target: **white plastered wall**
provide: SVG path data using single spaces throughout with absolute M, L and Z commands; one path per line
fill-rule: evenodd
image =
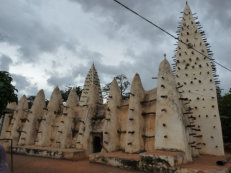
M 183 15 L 182 22 L 179 34 L 179 39 L 188 44 L 186 45 L 180 42 L 178 44 L 176 58 L 176 79 L 178 86 L 182 86 L 179 90 L 184 98 L 188 98 L 190 102 L 189 105 L 192 109 L 192 115 L 187 115 L 195 119 L 194 123 L 195 127 L 192 127 L 199 129 L 193 137 L 194 137 L 193 141 L 198 145 L 194 148 L 198 149 L 200 153 L 207 154 L 220 155 L 224 155 L 224 151 L 220 118 L 218 109 L 216 89 L 215 83 L 213 77 L 213 73 L 211 63 L 209 59 L 203 56 L 195 51 L 190 47 L 192 47 L 201 52 L 205 55 L 208 56 L 205 43 L 202 38 L 200 31 L 197 26 L 193 17 L 190 9 L 188 5 L 186 5 Z

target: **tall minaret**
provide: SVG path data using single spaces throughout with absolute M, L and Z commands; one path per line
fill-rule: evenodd
M 102 94 L 100 84 L 99 78 L 96 70 L 94 65 L 93 63 L 86 77 L 83 90 L 82 89 L 82 93 L 79 104 L 81 105 L 79 106 L 82 106 L 86 104 L 87 102 L 87 97 L 92 84 L 93 83 L 95 84 L 98 91 L 99 99 L 99 103 L 103 103 Z
M 188 127 L 191 128 L 190 138 L 192 138 L 191 147 L 198 150 L 199 152 L 203 154 L 224 155 L 224 151 L 220 118 L 218 108 L 216 88 L 215 73 L 215 67 L 211 59 L 206 58 L 209 57 L 211 52 L 207 49 L 208 43 L 206 43 L 206 38 L 204 38 L 204 32 L 200 31 L 201 27 L 198 22 L 196 22 L 187 3 L 183 13 L 182 21 L 179 32 L 179 40 L 182 40 L 186 45 L 179 41 L 178 43 L 175 62 L 176 70 L 176 78 L 178 91 L 181 93 L 182 97 L 188 101 L 187 104 L 190 110 L 184 114 L 188 117 Z M 205 55 L 204 56 L 192 49 L 193 48 Z

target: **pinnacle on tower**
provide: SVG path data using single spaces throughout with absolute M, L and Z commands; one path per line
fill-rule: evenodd
M 166 53 L 164 53 L 164 59 L 166 59 Z
M 103 103 L 102 95 L 101 90 L 99 78 L 95 67 L 93 63 L 85 79 L 84 87 L 83 88 L 82 93 L 79 104 L 81 105 L 79 106 L 85 105 L 87 102 L 87 98 L 89 93 L 90 87 L 91 89 L 92 84 L 96 85 L 97 93 L 98 91 L 98 96 L 99 98 L 98 103 Z

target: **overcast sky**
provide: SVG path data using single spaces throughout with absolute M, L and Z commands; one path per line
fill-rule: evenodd
M 23 94 L 30 95 L 36 95 L 39 89 L 44 89 L 48 99 L 54 87 L 58 85 L 62 89 L 69 85 L 82 86 L 86 75 L 93 62 L 94 62 L 100 78 L 102 87 L 105 83 L 111 82 L 114 76 L 122 73 L 128 76 L 130 82 L 136 73 L 140 74 L 144 88 L 148 90 L 156 87 L 156 81 L 150 78 L 157 76 L 158 68 L 159 64 L 163 58 L 163 54 L 166 53 L 168 59 L 172 64 L 172 59 L 176 45 L 176 41 L 170 37 L 123 8 L 111 0 L 4 0 L 0 0 L 0 70 L 7 70 L 12 74 L 16 87 L 19 91 L 19 97 Z M 193 13 L 197 13 L 198 18 L 203 27 L 215 59 L 231 69 L 231 0 L 190 0 L 188 3 Z M 171 33 L 175 35 L 185 4 L 185 0 L 119 0 Z M 231 72 L 225 70 L 217 65 L 217 71 L 220 76 L 221 83 L 220 86 L 226 91 L 231 87 L 230 82 Z

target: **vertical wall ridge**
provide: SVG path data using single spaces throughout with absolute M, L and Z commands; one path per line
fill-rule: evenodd
M 40 90 L 34 100 L 31 110 L 29 111 L 28 120 L 25 124 L 23 128 L 23 132 L 21 134 L 20 140 L 18 145 L 34 145 L 38 133 L 39 127 L 39 125 L 44 114 L 44 108 L 46 108 L 45 98 L 44 91 L 42 90 Z
M 126 135 L 125 152 L 132 153 L 138 153 L 142 151 L 144 151 L 144 142 L 143 135 L 144 131 L 143 127 L 144 121 L 142 115 L 142 107 L 140 103 L 144 98 L 144 91 L 140 78 L 138 74 L 137 73 L 133 79 L 130 92 L 129 108 L 128 119 L 128 123 Z
M 52 93 L 49 104 L 43 117 L 43 120 L 40 125 L 39 130 L 39 134 L 37 138 L 38 143 L 37 141 L 36 145 L 45 147 L 54 146 L 55 138 L 55 134 L 56 136 L 58 126 L 56 124 L 58 119 L 60 119 L 60 115 L 61 117 L 63 107 L 62 98 L 60 91 L 58 87 L 56 87 Z
M 77 124 L 80 122 L 78 118 L 78 111 L 76 111 L 76 107 L 78 106 L 78 98 L 75 90 L 73 89 L 72 89 L 68 97 L 68 99 L 65 106 L 64 107 L 62 116 L 56 136 L 56 147 L 61 148 L 72 148 L 74 147 L 72 142 L 74 137 L 75 137 L 78 130 L 79 129 L 76 129 Z
M 183 115 L 183 107 L 181 102 L 179 93 L 177 92 L 175 78 L 172 73 L 170 66 L 166 59 L 161 62 L 159 69 L 158 78 L 157 97 L 156 114 L 155 129 L 156 127 L 155 134 L 155 149 L 166 150 L 181 151 L 185 153 L 185 161 L 192 161 L 191 153 L 188 144 L 188 140 L 186 130 L 186 126 Z
M 111 152 L 119 150 L 120 146 L 120 137 L 118 131 L 120 128 L 118 110 L 118 106 L 120 105 L 122 97 L 121 99 L 121 97 L 120 90 L 117 83 L 115 79 L 114 79 L 111 84 L 109 96 L 109 99 L 106 110 L 106 116 L 104 124 L 103 133 L 103 145 L 107 152 Z
M 82 106 L 84 106 L 83 116 L 82 117 L 78 135 L 76 144 L 76 148 L 81 150 L 85 150 L 86 153 L 92 153 L 93 149 L 92 148 L 92 139 L 90 135 L 91 134 L 92 126 L 91 128 L 92 117 L 94 117 L 97 113 L 97 106 L 99 99 L 98 87 L 92 80 L 92 82 L 89 92 L 87 96 L 87 104 Z
M 23 127 L 26 121 L 28 121 L 28 112 L 29 114 L 27 99 L 25 95 L 23 95 L 20 99 L 18 105 L 16 116 L 15 115 L 12 129 L 12 134 L 13 144 L 16 145 L 17 145 L 20 138 L 21 133 L 23 133 Z

